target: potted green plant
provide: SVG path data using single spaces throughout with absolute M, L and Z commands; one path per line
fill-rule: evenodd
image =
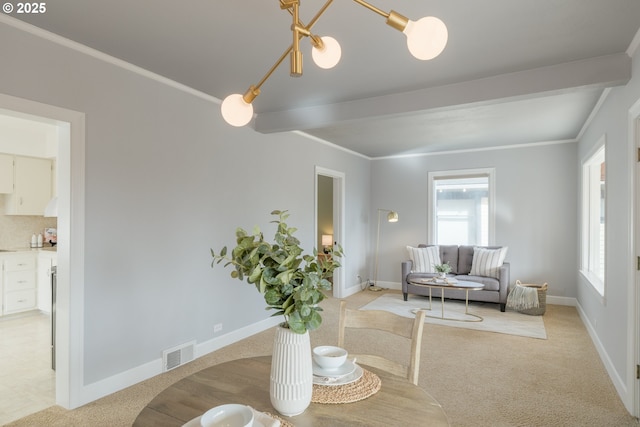
M 274 210 L 271 214 L 277 216 L 277 220 L 271 221 L 277 225 L 273 243 L 267 242 L 259 228 L 255 226 L 252 235 L 242 228 L 236 229 L 236 245 L 230 253 L 225 245 L 218 253 L 211 249 L 212 267 L 224 261 L 226 266 L 234 266 L 231 277 L 253 284 L 264 297 L 268 309 L 276 310 L 273 316 L 284 315 L 284 327 L 298 334 L 319 328 L 322 320 L 319 312 L 323 310 L 318 305 L 325 297 L 324 291 L 330 290 L 332 285 L 329 280 L 333 275 L 334 270 L 340 266 L 339 260 L 343 255 L 341 247 L 329 247 L 327 256 L 319 257 L 315 247 L 312 255 L 303 253 L 299 240 L 293 235 L 297 229 L 289 227 L 284 221 L 289 217 L 287 211 Z
M 441 278 L 445 278 L 447 273 L 448 274 L 452 271 L 452 267 L 446 261 L 446 263 L 434 265 L 434 269 L 439 273 L 439 277 Z
M 233 266 L 232 277 L 253 284 L 264 297 L 268 310 L 275 310 L 274 316 L 284 315 L 284 321 L 276 330 L 272 356 L 270 396 L 273 407 L 286 417 L 301 414 L 311 402 L 312 390 L 312 363 L 309 330 L 317 329 L 322 321 L 319 304 L 325 297 L 324 291 L 331 290 L 332 284 L 328 279 L 332 277 L 334 270 L 340 266 L 339 260 L 343 255 L 341 247 L 329 248 L 326 256 L 318 257 L 317 249 L 313 249 L 313 254 L 304 254 L 298 239 L 293 235 L 297 228 L 290 228 L 285 222 L 289 215 L 286 211 L 275 210 L 271 213 L 279 218 L 273 221 L 277 226 L 273 244 L 265 241 L 263 234 L 257 226 L 251 234 L 241 228 L 236 229 L 236 245 L 230 253 L 225 245 L 217 254 L 212 248 L 212 267 L 224 261 L 226 266 Z

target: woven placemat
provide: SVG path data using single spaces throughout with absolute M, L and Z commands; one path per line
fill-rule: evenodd
M 263 412 L 266 414 L 275 419 L 279 420 L 280 422 L 280 427 L 294 427 L 294 425 L 293 424 L 277 415 L 273 414 L 269 412 Z
M 379 391 L 381 387 L 381 380 L 377 375 L 363 368 L 363 374 L 360 379 L 352 383 L 338 386 L 332 386 L 313 384 L 312 402 L 324 404 L 340 404 L 356 402 L 365 399 Z

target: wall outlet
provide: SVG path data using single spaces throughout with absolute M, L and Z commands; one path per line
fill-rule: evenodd
M 214 325 L 214 333 L 216 333 L 222 331 L 223 327 L 222 323 L 219 323 Z

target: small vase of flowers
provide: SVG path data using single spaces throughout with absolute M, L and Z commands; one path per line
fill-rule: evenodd
M 438 277 L 443 279 L 447 277 L 445 276 L 452 271 L 452 267 L 446 261 L 446 263 L 434 265 L 434 270 L 438 273 Z

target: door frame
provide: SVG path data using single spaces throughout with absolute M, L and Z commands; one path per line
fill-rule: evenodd
M 16 97 L 0 93 L 0 108 L 46 119 L 58 125 L 59 139 L 57 164 L 58 172 L 58 235 L 57 256 L 58 262 L 56 312 L 56 404 L 71 410 L 84 404 L 82 400 L 84 361 L 84 268 L 85 180 L 85 114 L 79 112 Z
M 630 192 L 630 208 L 631 212 L 629 230 L 632 237 L 630 251 L 631 257 L 630 267 L 628 320 L 629 324 L 628 331 L 628 338 L 630 345 L 628 352 L 629 368 L 628 383 L 629 397 L 631 401 L 628 408 L 636 418 L 640 416 L 640 381 L 637 377 L 637 367 L 640 363 L 640 305 L 640 272 L 638 268 L 638 260 L 640 256 L 640 99 L 629 109 L 629 145 L 630 153 L 629 157 L 631 181 Z
M 322 167 L 316 165 L 314 173 L 314 236 L 318 236 L 318 177 L 323 176 L 333 178 L 333 236 L 334 242 L 338 242 L 344 249 L 347 245 L 345 226 L 345 184 L 346 178 L 344 173 Z M 342 259 L 342 266 L 336 270 L 337 274 L 334 274 L 333 281 L 333 296 L 336 298 L 342 298 L 346 295 L 345 288 L 345 263 Z

